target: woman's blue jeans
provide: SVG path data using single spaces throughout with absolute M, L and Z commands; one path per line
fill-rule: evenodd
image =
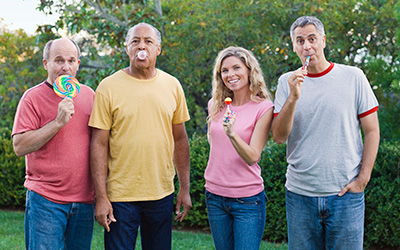
M 348 192 L 342 197 L 337 195 L 325 197 L 309 197 L 296 194 L 286 190 L 286 204 L 288 228 L 289 249 L 292 250 L 328 250 L 332 249 L 349 250 L 363 250 L 364 211 L 365 205 L 363 192 L 359 193 L 354 193 Z
M 209 222 L 214 243 L 216 250 L 252 250 L 259 249 L 264 231 L 266 214 L 266 196 L 264 191 L 254 196 L 242 198 L 230 198 L 217 195 L 211 193 L 206 190 L 206 202 Z
M 25 229 L 25 239 L 26 249 L 33 250 L 63 249 L 76 250 L 87 250 L 91 248 L 92 235 L 94 222 L 94 204 L 75 203 L 61 204 L 55 203 L 48 200 L 35 192 L 28 190 L 26 194 Z

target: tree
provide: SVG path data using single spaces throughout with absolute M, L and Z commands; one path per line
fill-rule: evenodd
M 36 37 L 28 35 L 21 29 L 14 31 L 9 30 L 6 25 L 0 21 L 0 99 L 0 128 L 12 128 L 15 112 L 20 98 L 25 90 L 34 85 L 37 84 L 45 79 L 46 73 L 42 65 L 42 61 L 41 44 L 36 44 Z
M 400 130 L 392 123 L 398 116 L 399 105 L 393 102 L 398 100 L 399 59 L 398 44 L 396 44 L 396 31 L 398 34 L 398 3 L 394 0 L 372 0 L 368 1 L 350 0 L 329 1 L 325 0 L 311 0 L 306 2 L 298 0 L 288 1 L 264 1 L 202 0 L 189 2 L 181 0 L 164 0 L 162 10 L 160 1 L 96 0 L 72 1 L 59 0 L 57 5 L 50 1 L 41 1 L 40 7 L 44 12 L 56 11 L 61 14 L 61 18 L 53 28 L 57 30 L 65 29 L 71 34 L 83 33 L 81 44 L 85 53 L 85 59 L 82 64 L 80 75 L 94 89 L 100 80 L 120 68 L 127 66 L 128 61 L 124 51 L 124 36 L 128 28 L 137 22 L 146 21 L 163 31 L 163 51 L 158 60 L 158 67 L 176 76 L 181 82 L 185 91 L 192 119 L 186 124 L 190 134 L 195 131 L 204 132 L 206 128 L 207 104 L 210 95 L 212 71 L 214 61 L 219 51 L 230 45 L 241 46 L 251 50 L 260 62 L 269 88 L 274 92 L 276 87 L 278 77 L 283 73 L 301 66 L 296 54 L 292 52 L 289 30 L 291 24 L 298 17 L 304 15 L 314 15 L 320 18 L 326 26 L 327 46 L 325 50 L 328 60 L 338 63 L 343 63 L 360 67 L 367 75 L 381 104 L 381 123 L 385 129 L 382 136 L 390 138 L 394 132 L 399 139 Z

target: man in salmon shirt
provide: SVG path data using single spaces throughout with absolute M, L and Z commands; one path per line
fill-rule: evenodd
M 278 143 L 287 142 L 286 204 L 289 242 L 289 249 L 349 249 L 354 250 L 363 248 L 364 209 L 365 207 L 364 190 L 370 179 L 379 146 L 378 102 L 364 73 L 358 68 L 330 62 L 326 60 L 324 53 L 326 42 L 324 27 L 321 21 L 315 17 L 304 16 L 297 19 L 292 25 L 290 31 L 293 47 L 304 67 L 285 74 L 280 77 L 275 98 L 274 120 L 272 126 L 273 139 Z M 362 139 L 360 127 L 363 129 L 364 141 Z
M 62 38 L 49 41 L 44 48 L 43 59 L 43 64 L 48 73 L 47 80 L 27 90 L 22 97 L 17 108 L 12 135 L 14 150 L 18 156 L 25 156 L 26 162 L 26 180 L 24 185 L 27 189 L 25 219 L 25 239 L 26 249 L 90 249 L 94 222 L 94 189 L 90 174 L 89 157 L 90 130 L 88 123 L 92 108 L 94 97 L 94 91 L 81 83 L 79 93 L 74 99 L 67 97 L 63 99 L 53 91 L 53 84 L 56 78 L 61 75 L 76 75 L 80 62 L 80 49 L 74 41 Z

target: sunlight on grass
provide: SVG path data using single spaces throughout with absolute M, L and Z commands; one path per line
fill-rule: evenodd
M 0 245 L 0 249 L 25 249 L 24 240 L 24 213 L 19 211 L 8 211 L 0 210 L 0 232 L 1 238 Z M 211 235 L 208 233 L 197 232 L 175 231 L 174 229 L 172 237 L 172 250 L 210 250 L 214 249 Z M 103 234 L 103 228 L 96 223 L 95 224 L 92 243 L 92 250 L 100 250 L 104 249 Z M 265 250 L 284 250 L 288 249 L 286 244 L 272 244 L 263 241 L 260 249 Z M 141 250 L 140 241 L 140 237 L 138 237 L 136 247 L 137 250 Z

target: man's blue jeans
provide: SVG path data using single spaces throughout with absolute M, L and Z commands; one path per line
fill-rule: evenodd
M 105 232 L 105 249 L 110 250 L 116 250 L 135 249 L 138 228 L 140 227 L 142 250 L 171 250 L 173 206 L 173 201 L 174 195 L 172 194 L 160 200 L 132 202 L 112 202 L 113 212 L 115 219 L 118 221 L 110 224 L 110 232 Z
M 309 197 L 296 194 L 286 190 L 286 204 L 288 228 L 289 246 L 289 250 L 319 250 L 317 249 L 326 250 L 334 249 L 347 250 L 363 250 L 364 211 L 365 205 L 363 192 L 359 193 L 355 193 L 347 192 L 344 196 L 340 197 L 337 195 L 325 197 Z
M 254 196 L 243 198 L 230 198 L 217 195 L 211 193 L 206 190 L 205 195 L 209 221 L 213 239 L 216 250 L 241 250 L 245 249 L 248 250 L 259 249 L 264 231 L 266 211 L 266 196 L 264 191 Z
M 33 250 L 63 249 L 78 250 L 87 250 L 91 248 L 92 235 L 94 222 L 94 204 L 75 203 L 61 204 L 55 203 L 48 200 L 35 192 L 28 190 L 26 194 L 25 229 L 25 239 L 26 249 Z

